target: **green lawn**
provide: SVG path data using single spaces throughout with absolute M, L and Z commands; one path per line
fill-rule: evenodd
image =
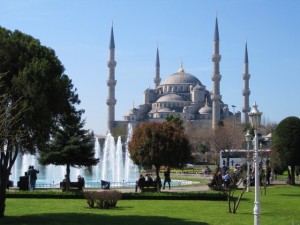
M 38 225 L 42 224 L 49 225 L 100 225 L 193 225 L 204 225 L 211 224 L 217 225 L 221 224 L 224 225 L 229 224 L 234 225 L 253 224 L 253 198 L 254 192 L 244 194 L 244 199 L 239 207 L 237 215 L 228 213 L 227 205 L 227 201 L 191 201 L 159 200 L 120 200 L 115 209 L 103 210 L 88 208 L 85 200 L 79 199 L 75 200 L 53 199 L 7 199 L 6 217 L 0 220 L 0 224 L 7 225 L 12 224 L 17 225 L 24 224 Z M 300 216 L 299 212 L 300 200 L 300 186 L 278 186 L 268 188 L 267 192 L 267 196 L 261 196 L 261 224 L 270 225 L 281 225 L 285 224 L 292 225 L 300 224 Z

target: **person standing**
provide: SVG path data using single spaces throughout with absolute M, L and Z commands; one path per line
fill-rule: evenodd
M 135 192 L 139 191 L 138 190 L 139 188 L 141 192 L 143 192 L 145 183 L 145 178 L 141 173 L 140 176 L 136 181 Z
M 35 166 L 30 166 L 29 169 L 28 173 L 29 177 L 29 182 L 30 190 L 35 190 L 36 183 L 37 177 L 38 172 L 39 174 L 39 170 L 37 170 L 33 167 Z
M 170 171 L 170 167 L 168 166 L 167 165 L 166 170 L 164 173 L 164 180 L 163 189 L 165 189 L 166 182 L 167 184 L 168 182 L 169 187 L 169 191 L 171 187 L 170 182 L 171 184 Z
M 78 175 L 77 179 L 78 183 L 78 187 L 81 192 L 85 186 L 85 181 L 84 177 L 83 177 L 80 175 Z

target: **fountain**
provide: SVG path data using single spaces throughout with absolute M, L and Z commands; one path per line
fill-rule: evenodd
M 128 142 L 130 141 L 132 134 L 132 127 L 130 123 L 128 126 L 128 135 L 126 143 L 124 143 L 124 147 L 125 151 L 123 151 L 123 145 L 119 136 L 116 144 L 114 138 L 109 131 L 106 136 L 103 148 L 102 149 L 99 143 L 99 139 L 95 137 L 95 157 L 100 159 L 99 164 L 88 169 L 86 168 L 71 168 L 71 172 L 70 177 L 71 181 L 76 181 L 79 174 L 84 177 L 86 181 L 86 187 L 100 187 L 100 181 L 105 180 L 111 182 L 111 186 L 127 186 L 134 183 L 138 175 L 138 167 L 132 163 L 128 150 Z M 22 155 L 20 152 L 13 167 L 10 179 L 14 181 L 14 186 L 16 186 L 20 176 L 23 176 L 28 169 L 29 165 L 33 165 L 35 168 L 40 170 L 40 173 L 38 174 L 37 187 L 59 187 L 59 183 L 64 177 L 66 170 L 65 166 L 57 166 L 53 165 L 43 166 L 39 165 L 36 156 L 28 154 Z

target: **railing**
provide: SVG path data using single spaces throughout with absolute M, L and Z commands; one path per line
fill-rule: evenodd
M 110 182 L 110 187 L 113 188 L 134 188 L 136 184 L 135 182 Z M 183 180 L 179 180 L 173 179 L 171 183 L 171 186 L 183 186 L 192 185 L 198 183 L 198 182 Z M 43 189 L 61 188 L 59 183 L 50 183 L 52 184 L 47 183 L 43 184 L 40 183 L 36 184 L 36 188 Z M 101 188 L 101 186 L 100 182 L 91 182 L 87 181 L 86 183 L 85 181 L 85 188 L 97 189 Z M 165 180 L 162 180 L 162 184 L 164 181 Z

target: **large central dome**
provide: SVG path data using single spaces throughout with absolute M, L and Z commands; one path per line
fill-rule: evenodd
M 190 74 L 185 72 L 182 67 L 181 67 L 178 72 L 171 75 L 166 78 L 161 84 L 162 85 L 166 85 L 183 84 L 187 84 L 198 85 L 196 84 L 202 85 L 202 83 L 194 76 Z

